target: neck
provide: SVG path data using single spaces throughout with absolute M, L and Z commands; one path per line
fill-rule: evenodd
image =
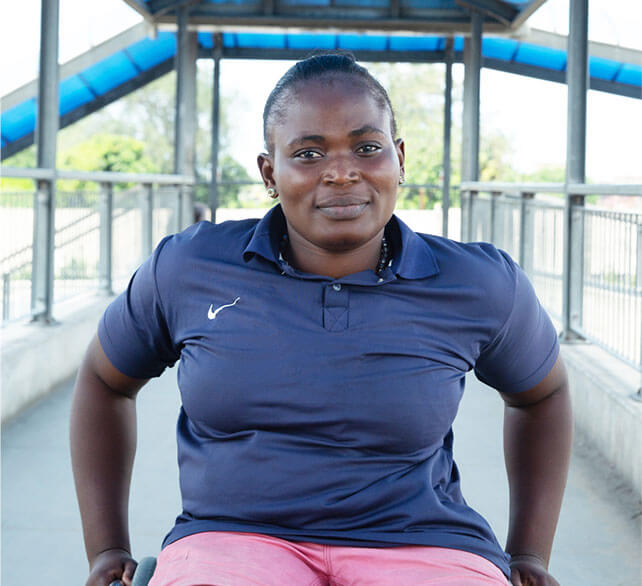
M 300 238 L 300 236 L 289 229 L 289 242 L 286 251 L 286 255 L 289 263 L 298 270 L 308 273 L 326 276 L 336 279 L 369 269 L 376 270 L 380 258 L 383 230 L 372 239 L 357 248 L 333 251 L 316 246 Z

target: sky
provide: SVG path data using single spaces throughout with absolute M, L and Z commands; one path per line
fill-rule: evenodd
M 481 83 L 481 131 L 492 128 L 506 135 L 513 146 L 511 162 L 518 172 L 529 173 L 545 165 L 564 166 L 566 146 L 566 89 L 564 85 L 483 69 Z M 587 175 L 593 182 L 642 182 L 642 101 L 590 90 L 588 100 L 587 127 Z M 223 92 L 231 87 L 242 102 L 244 115 L 237 120 L 236 140 L 231 143 L 232 155 L 249 168 L 255 166 L 256 154 L 262 149 L 261 116 L 264 101 L 274 84 L 291 63 L 285 62 L 223 61 L 221 83 Z M 23 0 L 14 3 L 7 0 L 0 5 L 0 96 L 37 77 L 38 65 L 40 0 Z M 59 61 L 63 63 L 140 21 L 141 17 L 122 0 L 60 0 L 60 38 Z M 642 50 L 642 3 L 629 0 L 590 0 L 589 37 L 594 40 Z M 568 0 L 548 0 L 529 20 L 529 26 L 564 34 L 568 32 Z M 455 80 L 463 78 L 463 66 L 454 66 Z

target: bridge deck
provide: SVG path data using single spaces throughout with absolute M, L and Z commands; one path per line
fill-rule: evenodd
M 87 569 L 68 453 L 68 420 L 72 388 L 70 383 L 53 392 L 48 398 L 14 418 L 2 429 L 2 585 L 45 584 L 52 586 L 84 583 Z M 552 571 L 564 586 L 608 585 L 612 586 L 641 584 L 641 514 L 635 498 L 613 475 L 608 465 L 578 439 L 575 446 L 569 481 L 551 564 Z M 139 446 L 133 481 L 131 508 L 132 545 L 136 556 L 155 555 L 179 508 L 177 473 L 175 461 L 174 426 L 178 403 L 174 372 L 170 371 L 144 389 L 139 398 Z M 498 396 L 471 377 L 455 428 L 455 452 L 462 474 L 463 489 L 468 501 L 490 520 L 501 541 L 505 537 L 507 492 L 501 449 L 502 405 Z

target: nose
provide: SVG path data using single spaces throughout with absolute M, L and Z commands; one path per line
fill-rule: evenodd
M 360 177 L 360 173 L 351 158 L 347 156 L 336 156 L 329 160 L 325 167 L 322 178 L 325 184 L 345 185 L 359 181 Z

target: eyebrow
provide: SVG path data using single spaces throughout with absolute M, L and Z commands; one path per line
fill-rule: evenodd
M 374 133 L 385 134 L 382 130 L 378 128 L 371 125 L 365 125 L 360 128 L 353 130 L 349 133 L 349 136 L 359 136 L 370 133 Z
M 324 142 L 327 140 L 323 136 L 319 135 L 305 135 L 307 136 L 302 136 L 294 139 L 288 143 L 288 146 L 291 147 L 295 146 L 309 142 Z
M 326 138 L 321 135 L 305 135 L 294 139 L 288 143 L 288 147 L 292 147 L 310 142 L 326 142 Z M 385 135 L 385 133 L 380 129 L 371 125 L 365 125 L 348 133 L 350 137 L 362 136 L 362 135 L 370 133 L 377 133 Z

